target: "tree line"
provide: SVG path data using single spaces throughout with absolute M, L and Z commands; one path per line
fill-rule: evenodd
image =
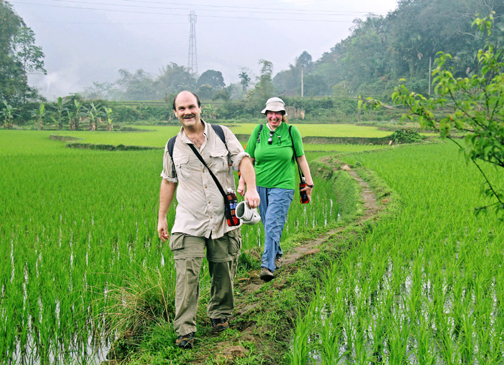
M 312 73 L 322 76 L 333 95 L 357 95 L 374 96 L 390 100 L 392 92 L 399 79 L 404 78 L 408 89 L 425 94 L 429 94 L 429 71 L 438 51 L 452 54 L 451 64 L 456 76 L 471 76 L 479 70 L 477 54 L 489 42 L 502 47 L 504 31 L 504 2 L 497 0 L 399 0 L 397 9 L 384 16 L 370 14 L 364 19 L 356 19 L 350 36 L 337 44 L 314 63 Z M 495 11 L 494 31 L 490 37 L 482 37 L 472 24 L 477 15 L 486 16 Z
M 115 107 L 117 121 L 141 118 L 162 120 L 169 119 L 171 102 L 175 94 L 184 89 L 197 93 L 203 101 L 215 101 L 210 114 L 216 119 L 237 119 L 257 116 L 265 100 L 272 96 L 282 96 L 292 105 L 307 111 L 309 118 L 344 120 L 359 113 L 356 100 L 359 95 L 372 96 L 388 101 L 399 79 L 405 79 L 405 85 L 409 90 L 429 95 L 429 72 L 438 51 L 443 51 L 452 55 L 449 64 L 456 76 L 474 75 L 479 69 L 477 52 L 490 42 L 498 47 L 503 45 L 504 25 L 504 2 L 495 0 L 400 0 L 396 9 L 385 16 L 370 14 L 363 19 L 356 19 L 348 37 L 337 44 L 315 62 L 307 51 L 302 52 L 287 69 L 273 74 L 274 66 L 269 60 L 259 60 L 260 71 L 257 77 L 245 68 L 240 70 L 238 83 L 226 84 L 221 71 L 207 70 L 199 75 L 176 63 L 167 64 L 156 77 L 140 69 L 133 72 L 121 68 L 116 82 L 95 82 L 78 95 L 63 97 L 67 110 L 75 109 L 74 101 L 78 100 L 91 110 L 90 100 L 105 107 L 111 107 L 106 100 L 129 101 L 164 100 L 166 105 L 141 108 Z M 58 116 L 58 103 L 48 103 L 44 111 L 40 110 L 40 103 L 44 101 L 34 88 L 28 85 L 27 76 L 30 72 L 45 72 L 42 49 L 36 46 L 34 33 L 15 12 L 7 1 L 0 3 L 0 107 L 5 125 L 11 125 L 15 119 L 20 124 L 39 119 L 42 114 L 47 122 Z M 495 12 L 493 19 L 494 29 L 490 37 L 483 37 L 471 26 L 476 14 L 487 14 Z

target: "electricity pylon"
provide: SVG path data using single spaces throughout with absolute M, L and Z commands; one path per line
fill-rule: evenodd
M 191 11 L 189 15 L 190 29 L 189 47 L 188 58 L 188 71 L 196 73 L 198 72 L 197 67 L 197 61 L 196 38 L 196 33 L 195 26 L 197 19 L 197 17 L 194 11 Z

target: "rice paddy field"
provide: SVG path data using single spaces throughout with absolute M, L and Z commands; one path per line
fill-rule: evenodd
M 0 301 L 0 360 L 2 364 L 97 363 L 104 359 L 111 342 L 119 333 L 111 331 L 106 314 L 126 299 L 124 295 L 111 295 L 123 288 L 137 285 L 136 279 L 154 273 L 169 298 L 173 298 L 175 278 L 174 267 L 168 244 L 163 244 L 157 236 L 158 199 L 163 150 L 133 151 L 96 151 L 64 148 L 66 143 L 49 139 L 50 131 L 0 131 L 0 168 L 2 175 L 0 182 L 0 258 L 2 263 L 0 273 L 1 292 Z M 320 188 L 311 205 L 293 204 L 283 238 L 316 227 L 329 226 L 338 219 L 336 195 L 327 181 L 318 178 L 314 181 Z M 152 139 L 145 139 L 146 133 L 97 133 L 95 142 L 153 145 Z M 262 226 L 243 227 L 242 235 L 245 249 L 260 245 L 263 235 Z M 208 292 L 209 280 L 206 267 L 202 267 L 202 298 Z M 175 209 L 171 209 L 167 219 L 170 226 L 173 222 Z M 167 140 L 171 135 L 159 136 L 156 131 L 155 138 Z
M 70 135 L 81 139 L 76 142 L 86 143 L 119 145 L 118 144 L 141 146 L 164 147 L 167 140 L 166 136 L 174 136 L 181 128 L 177 126 L 140 126 L 141 133 L 126 132 L 120 133 L 81 131 L 53 131 L 49 134 L 60 135 Z M 302 136 L 325 137 L 331 136 L 338 137 L 360 137 L 375 138 L 386 137 L 392 133 L 389 131 L 382 131 L 374 126 L 359 126 L 343 124 L 296 124 Z M 363 149 L 376 149 L 378 146 L 334 145 L 309 144 L 304 147 L 308 150 L 359 151 Z M 257 124 L 234 124 L 229 126 L 233 133 L 238 134 L 250 134 Z M 377 148 L 384 148 L 384 146 L 380 146 Z
M 365 233 L 348 236 L 350 249 L 326 271 L 326 278 L 303 317 L 298 321 L 289 358 L 292 364 L 503 364 L 504 235 L 503 224 L 493 213 L 475 216 L 471 208 L 486 203 L 480 199 L 481 177 L 449 143 L 403 146 L 395 148 L 384 146 L 306 145 L 308 160 L 339 152 L 338 159 L 374 171 L 391 189 L 399 202 L 399 211 L 371 223 Z M 0 364 L 99 364 L 105 357 L 111 342 L 119 333 L 110 330 L 107 313 L 127 300 L 127 295 L 113 295 L 123 288 L 134 288 L 138 278 L 147 276 L 161 288 L 168 298 L 173 298 L 175 275 L 169 246 L 160 241 L 156 233 L 162 150 L 104 152 L 65 148 L 66 142 L 50 140 L 51 131 L 0 131 L 0 261 Z M 318 227 L 331 227 L 338 219 L 337 193 L 329 182 L 316 176 L 313 203 L 308 205 L 292 204 L 283 240 L 287 241 L 300 232 Z M 140 133 L 66 132 L 61 134 L 82 138 L 81 142 L 162 147 L 179 127 L 140 127 L 153 131 Z M 243 227 L 244 249 L 260 246 L 263 235 L 262 226 Z M 348 131 L 350 137 L 381 137 L 381 131 L 371 129 Z M 202 298 L 210 291 L 206 263 L 202 269 Z M 319 127 L 308 125 L 306 132 L 299 126 L 303 136 L 316 136 Z M 497 181 L 504 181 L 502 173 L 490 169 L 486 172 Z M 343 136 L 344 130 L 326 132 L 319 136 Z M 254 125 L 240 127 L 234 133 L 250 133 Z M 173 222 L 175 209 L 170 209 L 168 224 Z
M 414 145 L 373 153 L 357 153 L 339 157 L 347 163 L 363 166 L 377 173 L 400 199 L 400 210 L 393 216 L 370 224 L 367 234 L 351 236 L 349 244 L 354 247 L 326 272 L 326 279 L 307 312 L 298 322 L 290 359 L 293 364 L 504 364 L 503 336 L 504 332 L 504 237 L 503 222 L 492 213 L 475 216 L 472 208 L 485 203 L 480 196 L 482 178 L 473 165 L 466 165 L 465 160 L 450 143 L 427 145 Z M 487 174 L 502 187 L 503 173 L 489 168 Z

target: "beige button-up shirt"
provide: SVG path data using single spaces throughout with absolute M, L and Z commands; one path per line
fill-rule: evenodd
M 165 149 L 161 177 L 172 183 L 178 183 L 176 194 L 177 204 L 175 221 L 171 231 L 188 234 L 193 236 L 219 238 L 229 231 L 238 228 L 228 226 L 224 214 L 224 199 L 208 170 L 197 157 L 188 145 L 192 143 L 181 128 L 175 143 L 173 153 L 173 161 L 175 165 L 176 175 L 172 174 L 172 161 L 166 145 Z M 228 150 L 233 169 L 238 171 L 241 160 L 245 156 L 249 156 L 243 149 L 240 143 L 231 131 L 226 127 L 222 125 L 227 145 L 227 151 L 223 142 L 208 123 L 203 122 L 205 126 L 204 135 L 206 139 L 198 151 L 219 181 L 225 192 L 230 188 L 235 189 L 235 183 L 233 173 L 230 166 L 228 166 Z

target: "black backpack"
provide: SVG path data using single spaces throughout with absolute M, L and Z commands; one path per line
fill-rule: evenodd
M 175 163 L 174 165 L 173 157 L 173 153 L 174 147 L 178 134 L 168 140 L 167 144 L 167 148 L 172 161 L 172 175 L 176 177 Z M 211 124 L 211 126 L 216 134 L 218 135 L 221 140 L 224 144 L 228 153 L 228 164 L 230 163 L 229 158 L 229 152 L 226 141 L 223 129 L 220 125 L 215 125 Z

